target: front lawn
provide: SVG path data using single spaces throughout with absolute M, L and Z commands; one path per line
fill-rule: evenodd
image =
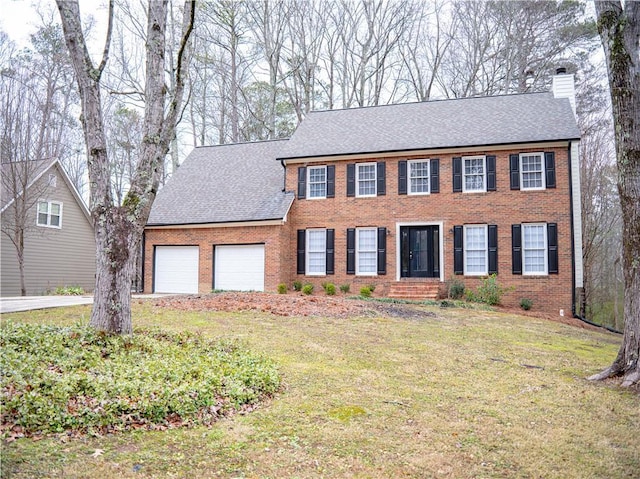
M 282 392 L 250 413 L 224 418 L 210 426 L 75 437 L 60 435 L 35 440 L 26 438 L 2 445 L 2 477 L 105 477 L 388 478 L 404 477 L 427 478 L 636 478 L 640 465 L 640 398 L 634 392 L 617 389 L 613 383 L 588 383 L 584 378 L 612 362 L 621 337 L 533 318 L 478 310 L 397 305 L 362 310 L 357 316 L 321 316 L 275 315 L 259 307 L 241 312 L 177 310 L 153 301 L 139 301 L 134 304 L 134 326 L 145 328 L 159 327 L 169 331 L 190 331 L 217 340 L 238 341 L 277 363 L 284 385 Z M 2 319 L 69 326 L 89 316 L 89 306 L 4 315 Z

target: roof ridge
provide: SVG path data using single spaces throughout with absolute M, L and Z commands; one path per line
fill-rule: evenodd
M 541 95 L 552 95 L 552 93 L 548 91 L 542 92 L 532 92 L 490 95 L 475 96 L 456 98 L 447 98 L 419 101 L 414 101 L 399 103 L 393 103 L 382 105 L 371 105 L 347 108 L 340 108 L 317 110 L 313 110 L 307 113 L 311 114 L 337 112 L 381 108 L 398 107 L 416 105 L 422 105 L 436 103 L 462 101 L 466 101 L 482 99 L 490 99 L 510 97 L 515 97 Z
M 282 138 L 280 139 L 276 139 L 258 140 L 238 142 L 213 145 L 199 145 L 195 146 L 196 149 L 207 148 L 214 148 L 232 146 L 260 144 L 278 142 L 286 142 L 291 138 Z

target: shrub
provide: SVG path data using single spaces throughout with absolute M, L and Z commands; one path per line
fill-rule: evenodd
M 279 294 L 286 294 L 288 289 L 286 284 L 285 283 L 281 283 L 277 285 L 277 290 Z
M 55 293 L 57 295 L 81 295 L 85 294 L 85 292 L 82 287 L 78 286 L 63 286 L 65 287 L 60 287 L 56 288 Z
M 350 291 L 350 285 L 348 284 L 344 284 L 340 286 L 340 291 L 345 294 L 349 293 Z
M 313 293 L 314 287 L 312 284 L 308 283 L 306 283 L 302 288 L 302 292 L 306 295 L 310 295 Z
M 326 294 L 331 296 L 336 294 L 336 286 L 332 283 L 331 283 L 322 284 Z
M 522 298 L 520 302 L 520 305 L 523 310 L 527 311 L 531 309 L 533 303 L 531 299 L 526 298 Z
M 480 285 L 475 292 L 467 289 L 466 294 L 467 298 L 471 301 L 483 303 L 490 305 L 496 305 L 500 304 L 501 299 L 504 294 L 513 288 L 505 288 L 499 285 L 496 274 L 491 274 L 491 275 L 483 279 Z
M 58 433 L 68 430 L 109 432 L 123 429 L 166 425 L 167 421 L 186 424 L 211 423 L 222 415 L 256 402 L 276 392 L 280 386 L 280 377 L 273 362 L 248 351 L 238 341 L 214 340 L 192 333 L 176 333 L 158 330 L 137 330 L 134 336 L 108 335 L 84 326 L 63 327 L 43 325 L 29 325 L 7 321 L 0 330 L 0 342 L 3 350 L 0 404 L 3 426 L 18 427 L 27 434 Z
M 372 291 L 370 287 L 371 286 L 362 286 L 360 290 L 360 296 L 364 297 L 365 298 L 369 298 L 371 295 Z
M 370 290 L 373 293 L 375 290 L 376 286 L 373 284 L 371 284 L 367 286 Z
M 463 282 L 459 280 L 454 278 L 449 281 L 448 288 L 448 297 L 451 299 L 461 299 L 464 295 L 465 291 L 465 287 Z
M 293 287 L 294 291 L 301 291 L 303 286 L 301 281 L 296 280 L 296 281 L 293 282 Z

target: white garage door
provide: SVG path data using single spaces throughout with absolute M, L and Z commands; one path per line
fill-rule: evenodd
M 264 245 L 236 245 L 232 246 L 215 246 L 215 268 L 214 285 L 215 289 L 224 290 L 249 291 L 264 291 L 264 274 L 265 260 Z
M 155 279 L 154 292 L 159 293 L 187 293 L 198 294 L 198 276 L 199 250 L 198 246 L 156 246 L 155 253 Z

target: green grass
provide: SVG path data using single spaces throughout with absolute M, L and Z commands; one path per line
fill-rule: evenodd
M 240 313 L 177 311 L 155 308 L 152 302 L 139 301 L 135 303 L 134 320 L 137 327 L 196 332 L 215 339 L 240 340 L 252 349 L 273 359 L 279 366 L 286 387 L 278 396 L 250 413 L 226 418 L 213 425 L 163 431 L 131 431 L 99 437 L 46 437 L 38 441 L 23 438 L 2 447 L 2 477 L 104 477 L 389 478 L 532 478 L 619 478 L 636 476 L 640 466 L 640 411 L 638 394 L 604 383 L 590 383 L 584 379 L 613 361 L 621 337 L 541 320 L 487 311 L 412 305 L 396 305 L 414 310 L 410 318 L 373 316 L 346 319 L 281 317 L 251 311 Z M 34 323 L 69 325 L 89 316 L 89 306 L 7 315 L 3 317 Z

